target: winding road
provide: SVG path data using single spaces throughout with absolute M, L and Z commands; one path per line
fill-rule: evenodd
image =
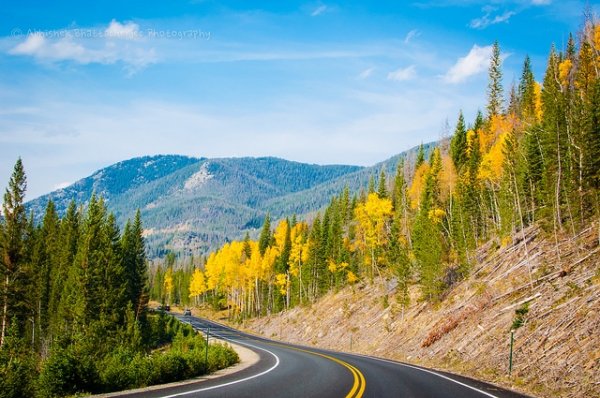
M 504 390 L 492 385 L 458 376 L 383 359 L 287 344 L 254 336 L 207 320 L 189 316 L 177 316 L 180 320 L 190 323 L 194 328 L 204 331 L 210 327 L 210 335 L 247 347 L 259 356 L 259 361 L 246 369 L 214 379 L 149 391 L 126 393 L 120 397 L 168 398 L 181 397 L 257 397 L 261 398 L 276 397 L 345 397 L 349 398 L 370 397 L 420 397 L 509 398 L 526 397 L 511 391 Z

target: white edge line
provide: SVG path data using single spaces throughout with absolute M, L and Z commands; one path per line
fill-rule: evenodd
M 238 344 L 248 346 L 260 350 L 267 352 L 271 355 L 276 359 L 276 363 L 270 368 L 258 374 L 241 379 L 226 383 L 204 388 L 184 392 L 166 396 L 162 396 L 161 398 L 171 398 L 183 396 L 200 392 L 216 389 L 243 382 L 256 378 L 260 377 L 270 372 L 279 366 L 280 362 L 279 357 L 275 354 L 268 350 L 254 345 L 223 337 L 217 334 L 212 334 L 222 339 Z
M 500 398 L 497 396 L 492 394 L 456 380 L 446 376 L 430 370 L 407 364 L 382 358 L 372 357 L 372 356 L 350 353 L 347 354 L 356 356 L 375 360 L 392 364 L 399 365 L 422 371 L 428 373 L 432 374 L 439 377 L 455 383 L 473 390 L 492 398 Z

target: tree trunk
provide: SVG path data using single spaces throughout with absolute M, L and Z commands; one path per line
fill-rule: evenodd
M 2 317 L 2 325 L 0 337 L 0 347 L 2 347 L 4 343 L 5 339 L 6 331 L 7 327 L 8 309 L 8 292 L 9 284 L 10 280 L 8 274 L 5 279 L 4 294 L 4 299 Z

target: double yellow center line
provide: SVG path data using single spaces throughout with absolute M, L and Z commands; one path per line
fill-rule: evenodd
M 352 388 L 346 396 L 346 398 L 360 398 L 363 396 L 366 386 L 366 382 L 363 374 L 357 368 L 350 364 L 332 356 L 320 353 L 291 346 L 274 343 L 270 343 L 270 344 L 314 355 L 320 356 L 337 363 L 347 368 L 353 374 L 354 382 Z

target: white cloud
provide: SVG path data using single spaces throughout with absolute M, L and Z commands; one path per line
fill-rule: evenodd
M 444 77 L 444 80 L 449 83 L 461 83 L 469 77 L 482 72 L 488 68 L 492 51 L 492 46 L 487 46 L 481 47 L 474 45 L 467 55 L 458 59 L 458 60 L 449 70 Z
M 157 57 L 154 48 L 149 48 L 141 41 L 134 43 L 122 40 L 113 40 L 114 38 L 123 39 L 141 38 L 138 25 L 131 23 L 122 24 L 113 20 L 103 32 L 105 34 L 92 37 L 84 37 L 75 30 L 66 30 L 58 32 L 52 32 L 47 34 L 40 32 L 29 34 L 24 41 L 9 50 L 9 54 L 21 56 L 30 56 L 42 63 L 71 62 L 84 65 L 96 63 L 105 65 L 121 63 L 128 74 L 132 74 L 157 61 Z
M 547 5 L 551 3 L 551 0 L 533 0 L 530 2 L 534 5 Z
M 404 81 L 413 79 L 416 75 L 416 69 L 414 65 L 410 65 L 410 66 L 404 68 L 400 68 L 396 70 L 389 73 L 388 74 L 387 78 L 388 80 L 399 81 Z
M 45 45 L 45 40 L 44 36 L 40 33 L 34 33 L 29 35 L 25 41 L 19 44 L 11 50 L 11 54 L 29 55 L 38 51 Z
M 320 5 L 311 12 L 311 16 L 315 17 L 321 15 L 327 11 L 328 9 L 329 8 L 325 5 Z
M 409 31 L 405 37 L 404 42 L 406 44 L 408 44 L 411 40 L 420 36 L 421 34 L 421 32 L 416 29 L 412 29 L 414 30 Z
M 366 79 L 371 76 L 375 68 L 373 67 L 371 67 L 364 70 L 358 75 L 358 79 L 362 80 Z
M 121 39 L 132 40 L 140 38 L 141 34 L 139 30 L 139 25 L 132 22 L 129 22 L 122 24 L 117 21 L 113 19 L 108 26 L 104 32 L 106 37 L 113 38 L 117 38 Z
M 484 14 L 482 17 L 471 20 L 469 27 L 476 29 L 484 29 L 489 26 L 504 22 L 508 23 L 512 16 L 516 15 L 516 12 L 512 11 L 505 11 L 504 13 L 496 15 L 492 15 L 493 9 L 486 7 L 484 10 Z

